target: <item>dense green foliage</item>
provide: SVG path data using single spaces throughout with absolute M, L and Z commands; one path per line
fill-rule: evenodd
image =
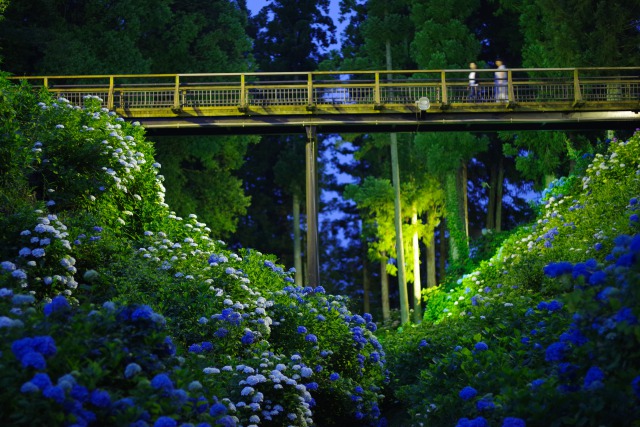
M 424 322 L 418 326 L 407 326 L 385 336 L 384 342 L 394 375 L 393 388 L 414 422 L 432 425 L 466 425 L 463 417 L 483 425 L 480 416 L 491 425 L 500 425 L 507 416 L 526 420 L 527 425 L 632 425 L 640 419 L 637 402 L 640 397 L 637 385 L 640 372 L 638 310 L 638 242 L 638 196 L 640 192 L 640 133 L 627 141 L 613 140 L 595 156 L 585 155 L 585 175 L 575 175 L 556 181 L 544 193 L 540 213 L 535 223 L 512 234 L 492 257 L 455 283 L 425 292 L 427 309 Z
M 304 199 L 304 137 L 212 137 L 159 138 L 155 145 L 145 139 L 144 128 L 116 117 L 89 96 L 82 107 L 0 80 L 0 370 L 0 418 L 9 425 L 310 425 L 384 425 L 385 415 L 393 425 L 469 426 L 638 425 L 640 390 L 638 299 L 640 240 L 638 230 L 640 135 L 602 142 L 605 133 L 518 132 L 399 135 L 406 261 L 414 250 L 407 237 L 416 230 L 427 245 L 441 216 L 448 225 L 437 231 L 441 285 L 423 292 L 426 308 L 422 324 L 379 331 L 370 315 L 353 315 L 348 308 L 362 303 L 377 313 L 385 270 L 393 273 L 395 252 L 388 134 L 351 135 L 319 141 L 324 159 L 349 158 L 338 165 L 320 165 L 321 187 L 336 192 L 325 204 L 345 216 L 327 219 L 320 230 L 325 286 L 358 296 L 353 300 L 291 285 L 293 274 L 275 263 L 292 264 L 294 205 Z M 340 50 L 326 52 L 335 39 L 328 1 L 271 0 L 252 18 L 244 0 L 154 1 L 0 0 L 0 54 L 5 68 L 15 74 L 184 73 L 371 69 L 466 68 L 471 61 L 488 70 L 499 57 L 510 67 L 638 66 L 640 4 L 636 1 L 470 0 L 341 0 L 341 19 L 348 20 Z M 542 203 L 529 209 L 520 197 L 531 188 L 544 189 Z M 499 219 L 507 230 L 536 212 L 536 222 L 505 232 L 492 231 Z M 500 211 L 485 200 L 513 200 Z M 447 244 L 453 256 L 444 272 Z M 504 194 L 496 191 L 498 178 L 505 184 Z M 416 211 L 422 223 L 408 224 Z
M 211 230 L 193 214 L 180 218 L 165 204 L 160 165 L 153 160 L 153 145 L 144 138 L 144 129 L 100 107 L 100 100 L 88 95 L 82 107 L 0 80 L 2 126 L 0 150 L 3 161 L 1 193 L 2 263 L 0 273 L 0 320 L 1 418 L 12 425 L 143 425 L 170 426 L 188 422 L 229 425 L 309 425 L 316 421 L 325 425 L 370 424 L 380 417 L 381 390 L 386 380 L 384 352 L 373 333 L 377 328 L 369 315 L 352 315 L 344 297 L 328 295 L 321 286 L 314 289 L 291 286 L 291 271 L 287 272 L 270 257 L 251 249 L 234 254 L 222 241 L 211 239 Z

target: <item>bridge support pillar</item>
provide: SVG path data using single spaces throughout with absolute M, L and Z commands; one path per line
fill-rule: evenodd
M 307 270 L 307 286 L 316 287 L 319 283 L 319 262 L 318 239 L 318 218 L 317 205 L 318 189 L 317 180 L 317 152 L 318 154 L 316 126 L 306 126 L 307 141 L 306 146 L 306 207 L 307 229 L 307 248 L 306 252 Z

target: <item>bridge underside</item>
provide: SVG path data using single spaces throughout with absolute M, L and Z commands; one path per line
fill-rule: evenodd
M 393 113 L 330 115 L 251 115 L 210 117 L 197 115 L 189 116 L 160 117 L 136 118 L 147 130 L 149 135 L 213 135 L 236 134 L 304 134 L 307 127 L 314 126 L 318 133 L 351 133 L 465 131 L 473 132 L 505 130 L 561 130 L 612 129 L 634 129 L 640 127 L 640 115 L 638 111 L 623 111 L 523 112 L 475 112 L 463 113 L 437 112 Z

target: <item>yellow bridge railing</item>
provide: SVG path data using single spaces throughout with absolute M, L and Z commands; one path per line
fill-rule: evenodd
M 485 112 L 511 110 L 516 111 L 603 111 L 638 110 L 640 106 L 640 67 L 621 68 L 582 68 L 506 69 L 507 78 L 496 84 L 494 76 L 495 69 L 476 70 L 477 89 L 470 91 L 468 77 L 470 70 L 432 70 L 316 72 L 114 75 L 42 76 L 10 77 L 17 80 L 26 80 L 35 86 L 41 86 L 75 104 L 82 105 L 84 95 L 100 96 L 105 107 L 127 117 L 228 116 L 257 115 L 336 114 L 433 112 Z

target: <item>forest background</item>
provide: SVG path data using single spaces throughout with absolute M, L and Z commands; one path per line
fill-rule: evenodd
M 251 13 L 245 1 L 115 0 L 34 0 L 29 2 L 1 1 L 0 42 L 1 69 L 15 75 L 242 72 L 247 71 L 282 72 L 286 71 L 468 68 L 470 61 L 491 69 L 498 57 L 509 67 L 567 67 L 638 66 L 640 61 L 640 5 L 634 0 L 560 2 L 548 0 L 341 0 L 339 19 L 343 31 L 338 34 L 329 10 L 330 0 L 270 0 L 258 13 Z M 556 177 L 567 175 L 582 153 L 592 152 L 596 142 L 607 137 L 605 131 L 585 133 L 537 132 L 398 134 L 407 280 L 417 289 L 434 286 L 468 271 L 503 240 L 510 229 L 532 217 L 534 207 L 527 202 L 533 192 L 541 190 Z M 155 137 L 156 158 L 162 165 L 168 203 L 180 215 L 195 213 L 212 229 L 213 236 L 226 240 L 233 248 L 246 247 L 277 255 L 282 264 L 297 267 L 296 282 L 304 282 L 304 136 Z M 395 318 L 393 309 L 399 307 L 390 155 L 388 134 L 321 135 L 320 185 L 323 190 L 320 233 L 321 283 L 331 292 L 355 296 L 362 309 L 388 321 Z M 416 321 L 421 319 L 417 301 L 411 301 Z

